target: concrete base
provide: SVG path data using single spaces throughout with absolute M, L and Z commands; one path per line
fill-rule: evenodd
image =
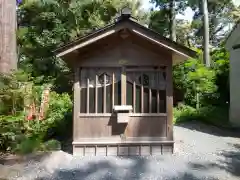
M 174 144 L 173 142 L 171 143 L 164 143 L 144 144 L 135 144 L 137 143 L 131 144 L 111 144 L 91 145 L 83 145 L 85 144 L 78 145 L 74 142 L 73 149 L 73 155 L 76 156 L 144 156 L 155 155 L 172 154 L 173 152 Z

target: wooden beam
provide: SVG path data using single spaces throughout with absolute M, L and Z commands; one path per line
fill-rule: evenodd
M 56 56 L 59 57 L 63 56 L 71 52 L 81 48 L 88 45 L 93 43 L 103 38 L 115 33 L 115 32 L 119 30 L 120 29 L 114 29 L 110 30 L 100 35 L 90 39 L 86 41 L 76 45 L 71 48 L 68 49 L 64 51 L 57 54 Z
M 133 28 L 132 27 L 132 31 L 138 35 L 157 44 L 161 46 L 162 47 L 166 48 L 177 53 L 178 54 L 179 54 L 187 58 L 191 57 L 189 55 L 182 52 L 172 47 L 160 42 L 160 41 L 155 38 L 153 38 L 145 34 L 144 34 L 138 30 Z

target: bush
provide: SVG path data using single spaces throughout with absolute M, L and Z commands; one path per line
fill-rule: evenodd
M 217 126 L 226 128 L 231 127 L 231 126 L 228 119 L 228 108 L 226 107 L 211 106 L 211 105 L 199 108 L 200 109 L 196 109 L 190 106 L 189 106 L 181 104 L 178 107 L 174 108 L 174 123 L 176 124 L 188 121 L 190 121 L 194 120 Z
M 34 151 L 39 149 L 41 145 L 41 139 L 40 139 L 37 137 L 33 137 L 35 136 L 26 138 L 20 142 L 14 150 L 14 152 L 21 154 L 28 154 L 34 152 Z
M 25 105 L 35 103 L 37 113 L 40 105 L 41 95 L 45 85 L 37 86 L 32 82 L 31 82 L 29 77 L 21 78 L 17 71 L 16 73 L 6 76 L 4 75 L 0 76 L 0 139 L 0 151 L 9 151 L 24 154 L 43 149 L 49 150 L 61 147 L 58 141 L 52 139 L 52 138 L 63 137 L 69 132 L 65 130 L 72 124 L 71 114 L 72 110 L 72 102 L 70 97 L 67 93 L 59 94 L 55 92 L 50 92 L 49 103 L 48 109 L 45 114 L 45 117 L 42 121 L 37 118 L 30 120 L 26 120 Z M 52 136 L 49 136 L 49 132 L 51 132 Z
M 201 119 L 202 121 L 208 124 L 214 125 L 220 127 L 227 128 L 231 127 L 231 124 L 229 122 L 229 111 L 227 106 L 223 107 L 224 106 L 214 106 L 208 105 L 210 106 L 203 107 L 198 110 L 198 114 L 201 115 L 202 118 Z
M 20 141 L 21 142 L 24 138 L 24 134 L 23 134 L 26 129 L 25 130 L 23 119 L 24 121 L 24 114 L 17 114 L 19 115 L 11 116 L 13 115 L 5 116 L 0 116 L 0 151 L 10 151 L 14 149 Z
M 39 150 L 46 151 L 60 150 L 61 148 L 61 143 L 58 141 L 53 139 L 51 140 L 50 140 L 46 142 L 44 142 L 41 146 Z
M 173 71 L 174 77 L 174 83 L 177 89 L 184 93 L 184 102 L 188 105 L 196 107 L 198 107 L 206 105 L 204 99 L 211 94 L 215 93 L 217 89 L 217 87 L 215 84 L 215 71 L 206 67 L 199 60 L 193 59 L 191 59 L 181 64 L 175 66 Z
M 179 104 L 178 107 L 174 108 L 174 124 L 175 124 L 187 121 L 196 120 L 199 118 L 198 115 L 198 113 L 196 109 L 190 106 L 185 105 L 183 104 Z

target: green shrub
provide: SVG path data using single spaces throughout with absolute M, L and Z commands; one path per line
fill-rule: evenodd
M 198 110 L 198 114 L 200 114 L 202 118 L 200 119 L 204 122 L 208 124 L 214 125 L 220 127 L 227 128 L 231 127 L 231 124 L 229 122 L 229 111 L 227 106 L 214 106 L 208 105 L 210 106 L 203 107 Z
M 226 128 L 231 127 L 231 126 L 228 119 L 228 108 L 226 107 L 211 106 L 211 105 L 199 108 L 198 110 L 190 106 L 185 105 L 183 104 L 179 104 L 178 107 L 174 108 L 174 122 L 175 124 L 183 122 L 190 121 L 194 120 L 202 122 L 220 127 L 224 127 Z
M 31 78 L 24 76 L 23 77 L 24 73 L 16 72 L 10 75 L 0 75 L 0 145 L 0 151 L 10 151 L 19 153 L 24 154 L 32 152 L 36 150 L 46 149 L 46 150 L 58 148 L 60 147 L 59 143 L 55 140 L 47 141 L 52 138 L 49 134 L 50 131 L 54 134 L 54 138 L 60 137 L 64 137 L 66 133 L 72 130 L 66 131 L 66 128 L 70 127 L 72 120 L 70 115 L 72 111 L 72 102 L 70 97 L 67 93 L 59 94 L 55 92 L 50 92 L 49 103 L 48 109 L 45 114 L 45 118 L 42 120 L 35 119 L 30 121 L 26 120 L 25 107 L 25 103 L 28 104 L 34 103 L 37 106 L 36 109 L 38 111 L 40 104 L 42 90 L 44 89 L 44 85 L 38 86 L 31 82 Z
M 53 140 L 48 140 L 50 141 L 45 142 L 42 144 L 40 149 L 39 150 L 45 151 L 60 150 L 61 148 L 61 143 L 59 141 L 52 139 Z
M 41 140 L 37 137 L 33 137 L 35 136 L 31 137 L 30 137 L 23 140 L 18 144 L 17 145 L 17 146 L 14 151 L 17 153 L 22 154 L 27 154 L 31 153 L 40 148 L 41 144 Z
M 215 71 L 206 67 L 202 64 L 200 60 L 192 59 L 189 60 L 181 64 L 176 65 L 173 72 L 174 76 L 174 81 L 175 87 L 179 90 L 184 93 L 184 102 L 190 106 L 199 107 L 206 105 L 204 102 L 205 97 L 215 93 L 217 89 L 217 87 L 215 84 Z
M 200 117 L 199 116 L 197 110 L 194 108 L 193 107 L 182 104 L 179 104 L 178 107 L 174 108 L 174 122 L 175 124 L 187 121 L 196 120 Z
M 24 114 L 17 114 L 19 115 L 11 116 L 13 115 L 5 116 L 0 116 L 0 151 L 10 151 L 14 149 L 17 145 L 20 142 L 24 139 L 24 135 L 23 133 L 26 129 L 25 130 L 23 119 L 24 121 Z

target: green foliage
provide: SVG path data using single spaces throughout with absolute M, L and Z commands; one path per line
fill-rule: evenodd
M 217 100 L 216 98 L 215 100 L 215 104 L 222 106 L 228 106 L 228 104 L 230 100 L 230 92 L 229 73 L 229 54 L 224 47 L 221 48 L 212 52 L 212 59 L 213 69 L 215 70 L 216 74 L 215 84 L 218 86 L 218 92 L 217 90 L 218 96 Z
M 196 109 L 190 106 L 185 105 L 183 104 L 179 104 L 178 107 L 174 108 L 174 124 L 180 123 L 182 122 L 194 120 L 199 119 L 199 117 Z
M 152 11 L 150 16 L 150 20 L 149 27 L 150 28 L 162 35 L 164 36 L 168 36 L 170 33 L 169 26 L 169 22 L 168 11 L 164 9 L 162 10 L 156 11 Z
M 218 127 L 227 128 L 231 128 L 231 126 L 228 120 L 228 109 L 224 108 L 225 107 L 213 106 L 209 105 L 198 109 L 193 108 L 193 107 L 181 104 L 178 107 L 174 108 L 174 123 L 176 124 L 188 121 L 198 121 L 203 122 L 207 124 L 213 125 Z
M 31 153 L 40 148 L 41 144 L 41 140 L 37 137 L 33 136 L 34 137 L 25 137 L 22 141 L 21 140 L 19 144 L 17 144 L 16 148 L 14 150 L 15 153 L 23 154 L 27 154 Z
M 25 74 L 21 71 L 12 74 L 0 76 L 1 80 L 0 92 L 1 96 L 1 104 L 0 129 L 0 151 L 11 151 L 25 154 L 37 150 L 47 150 L 55 147 L 59 147 L 56 141 L 49 141 L 48 142 L 49 138 L 47 139 L 50 128 L 56 136 L 64 136 L 66 125 L 70 122 L 64 122 L 67 120 L 71 122 L 73 120 L 65 117 L 69 113 L 71 113 L 72 109 L 72 102 L 70 97 L 67 93 L 59 94 L 52 92 L 50 94 L 50 99 L 48 109 L 46 113 L 45 119 L 41 120 L 36 119 L 28 121 L 25 114 L 26 104 L 34 103 L 37 107 L 37 111 L 39 110 L 41 95 L 45 85 L 38 86 L 33 83 L 34 79 L 30 78 Z M 48 141 L 45 143 L 43 142 Z
M 27 104 L 36 103 L 34 104 L 39 104 L 40 102 L 40 95 L 42 91 L 42 87 L 45 85 L 39 86 L 34 85 L 33 78 L 28 75 L 28 74 L 21 70 L 16 71 L 10 74 L 4 74 L 0 75 L 0 114 L 16 115 L 16 114 L 21 112 L 25 109 Z
M 217 87 L 214 82 L 215 82 L 215 71 L 212 70 L 207 68 L 198 60 L 194 59 L 191 59 L 187 61 L 174 67 L 174 81 L 176 88 L 181 90 L 185 95 L 185 102 L 190 105 L 195 107 L 199 105 L 204 105 L 204 98 L 210 94 L 212 94 L 217 91 Z
M 18 39 L 20 58 L 19 66 L 34 77 L 42 77 L 40 83 L 48 83 L 61 75 L 63 71 L 69 71 L 64 62 L 54 56 L 52 52 L 59 46 L 67 42 L 75 39 L 97 28 L 99 28 L 113 21 L 120 9 L 127 5 L 133 9 L 133 15 L 139 18 L 144 23 L 147 17 L 145 12 L 140 10 L 141 3 L 137 0 L 132 1 L 112 0 L 96 0 L 90 1 L 86 0 L 80 1 L 72 1 L 70 2 L 66 0 L 56 1 L 51 1 L 25 1 L 18 10 L 19 27 L 18 32 Z
M 52 140 L 47 141 L 42 144 L 41 145 L 39 149 L 39 150 L 44 151 L 45 151 L 60 150 L 61 148 L 61 143 L 58 141 L 54 139 L 50 139 Z
M 0 118 L 0 152 L 1 150 L 6 151 L 10 151 L 14 149 L 20 141 L 21 142 L 24 138 L 23 132 L 25 131 L 24 122 L 24 114 L 19 114 L 14 116 L 10 115 L 6 116 L 7 115 L 1 115 Z

